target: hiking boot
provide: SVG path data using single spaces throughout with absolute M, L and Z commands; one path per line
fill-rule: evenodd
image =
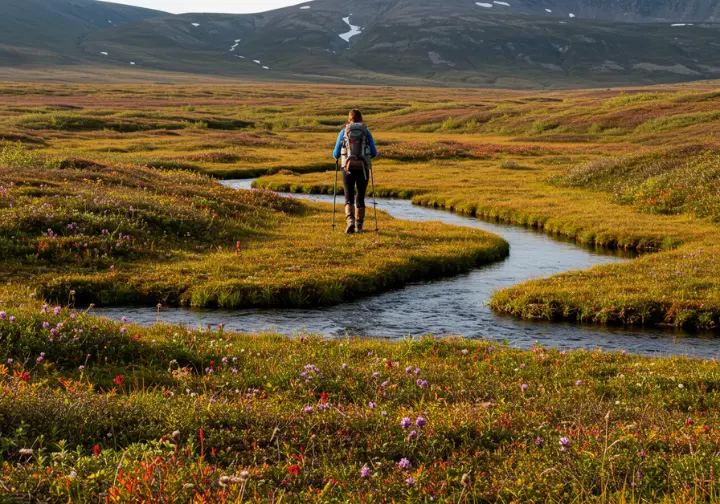
M 355 215 L 356 219 L 356 229 L 358 233 L 362 233 L 363 231 L 364 222 L 366 213 L 366 209 L 364 208 L 357 208 L 356 211 Z
M 356 224 L 355 219 L 355 210 L 354 205 L 345 205 L 345 213 L 347 225 L 346 234 L 355 234 L 355 228 Z

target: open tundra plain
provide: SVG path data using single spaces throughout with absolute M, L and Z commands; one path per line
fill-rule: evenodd
M 494 311 L 550 328 L 559 323 L 627 328 L 671 327 L 715 338 L 720 327 L 720 86 L 710 82 L 645 88 L 543 92 L 455 89 L 348 87 L 290 84 L 144 85 L 0 84 L 0 502 L 598 502 L 717 502 L 720 498 L 720 365 L 715 359 L 586 350 L 564 351 L 539 345 L 523 350 L 493 340 L 427 336 L 407 339 L 325 338 L 305 333 L 300 322 L 294 335 L 232 332 L 222 324 L 192 328 L 162 323 L 165 308 L 308 310 L 341 305 L 424 281 L 429 282 L 496 265 L 514 253 L 504 238 L 470 227 L 402 220 L 380 211 L 380 231 L 350 236 L 331 229 L 332 205 L 285 197 L 274 192 L 332 194 L 335 170 L 330 151 L 351 107 L 361 108 L 378 144 L 375 180 L 377 196 L 411 199 L 414 204 L 529 228 L 603 252 L 622 249 L 633 258 L 529 281 L 498 290 L 488 301 Z M 156 309 L 155 327 L 96 316 L 97 307 Z M 252 179 L 257 191 L 233 190 L 217 179 Z

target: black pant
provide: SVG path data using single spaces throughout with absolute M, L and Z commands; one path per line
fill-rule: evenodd
M 361 169 L 350 171 L 343 170 L 343 180 L 345 199 L 345 205 L 353 205 L 357 201 L 357 208 L 365 208 L 365 197 L 369 181 L 369 174 L 367 169 Z M 355 192 L 355 188 L 357 185 L 357 198 Z

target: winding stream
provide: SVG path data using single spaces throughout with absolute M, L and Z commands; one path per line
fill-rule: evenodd
M 701 357 L 715 357 L 720 355 L 720 340 L 711 337 L 659 329 L 630 329 L 561 323 L 527 322 L 493 312 L 486 303 L 495 290 L 516 284 L 533 278 L 544 277 L 566 271 L 623 261 L 634 256 L 628 253 L 587 248 L 526 228 L 487 222 L 443 211 L 414 206 L 407 200 L 379 199 L 377 206 L 397 218 L 418 221 L 441 221 L 445 223 L 482 229 L 504 237 L 511 246 L 511 254 L 506 260 L 477 269 L 468 274 L 438 281 L 415 283 L 403 289 L 337 306 L 312 309 L 226 310 L 202 310 L 179 308 L 163 309 L 159 317 L 155 308 L 111 308 L 95 310 L 98 314 L 117 319 L 124 316 L 133 322 L 150 326 L 157 321 L 192 326 L 225 323 L 226 331 L 253 332 L 271 331 L 286 334 L 294 334 L 303 330 L 328 337 L 365 336 L 400 338 L 410 335 L 459 335 L 469 338 L 488 338 L 507 341 L 512 346 L 527 348 L 538 342 L 546 346 L 570 349 L 599 347 L 605 350 L 625 350 L 636 353 L 656 355 L 691 355 Z M 227 186 L 237 189 L 250 189 L 251 180 L 224 181 Z M 332 197 L 325 195 L 295 195 L 301 198 L 316 201 L 332 202 Z

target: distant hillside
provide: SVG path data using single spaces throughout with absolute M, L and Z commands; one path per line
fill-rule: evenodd
M 15 35 L 1 34 L 0 44 L 37 48 L 27 62 L 47 64 L 54 53 L 59 61 L 97 64 L 267 80 L 296 79 L 379 84 L 440 84 L 512 87 L 576 87 L 650 84 L 720 77 L 720 26 L 713 23 L 720 15 L 720 0 L 433 0 L 321 0 L 264 13 L 247 15 L 199 14 L 177 16 L 92 1 L 42 0 L 5 0 L 26 11 L 25 30 L 14 27 Z M 41 28 L 52 24 L 58 10 L 71 20 L 57 28 Z M 2 4 L 0 14 L 9 7 Z
M 21 64 L 43 60 L 60 62 L 74 59 L 76 48 L 85 35 L 161 15 L 168 16 L 168 14 L 153 10 L 92 0 L 1 0 L 0 5 L 0 64 Z

